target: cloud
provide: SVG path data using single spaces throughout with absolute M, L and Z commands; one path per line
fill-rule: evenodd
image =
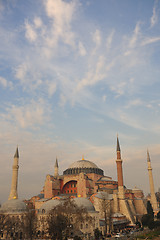
M 134 30 L 133 35 L 129 42 L 129 48 L 134 48 L 138 39 L 138 37 L 140 34 L 140 23 L 139 21 L 136 25 L 136 26 Z
M 135 107 L 139 106 L 143 106 L 144 104 L 141 99 L 135 99 L 130 101 L 129 101 L 126 107 L 127 108 L 129 108 L 134 106 Z
M 92 69 L 89 69 L 84 78 L 80 80 L 77 86 L 77 89 L 78 91 L 87 86 L 92 86 L 99 82 L 99 81 L 103 80 L 106 75 L 105 70 L 105 58 L 102 54 L 98 59 L 96 63 L 95 61 L 95 66 L 92 66 Z
M 9 87 L 11 90 L 13 87 L 13 86 L 12 82 L 8 81 L 3 77 L 0 77 L 0 85 L 1 85 L 5 88 Z
M 48 39 L 48 43 L 53 46 L 56 46 L 58 42 L 59 39 L 63 40 L 63 42 L 73 47 L 75 46 L 75 38 L 74 34 L 71 29 L 71 25 L 73 17 L 74 14 L 78 3 L 76 0 L 69 2 L 65 2 L 61 0 L 54 1 L 50 0 L 46 0 L 48 1 L 44 1 L 46 12 L 48 17 L 52 19 L 53 21 L 52 31 L 51 35 Z
M 140 44 L 143 46 L 154 43 L 160 41 L 160 37 L 159 36 L 157 37 L 150 37 L 143 39 L 142 43 Z
M 153 10 L 153 14 L 150 20 L 150 26 L 151 28 L 155 26 L 158 21 L 157 8 L 158 4 L 158 0 L 156 0 L 154 4 Z
M 79 46 L 79 52 L 80 56 L 85 56 L 86 54 L 86 50 L 82 42 L 79 42 L 78 48 Z
M 25 34 L 26 38 L 30 41 L 28 42 L 35 42 L 37 38 L 37 34 L 32 26 L 27 22 L 25 24 L 26 33 Z
M 107 38 L 106 43 L 106 47 L 108 51 L 111 47 L 111 43 L 112 45 L 113 38 L 115 31 L 116 30 L 112 30 L 112 32 L 110 34 Z
M 38 101 L 32 100 L 28 104 L 24 105 L 18 105 L 20 106 L 15 105 L 11 105 L 6 109 L 6 113 L 1 114 L 1 117 L 5 120 L 13 123 L 21 128 L 35 128 L 39 126 L 44 124 L 48 119 L 49 117 L 49 111 L 50 113 L 49 107 L 46 106 L 46 104 L 43 99 L 38 99 Z
M 57 87 L 55 82 L 53 81 L 47 81 L 46 84 L 47 84 L 49 97 L 53 96 L 53 95 L 56 91 L 56 89 Z
M 40 17 L 36 17 L 35 16 L 34 21 L 35 28 L 41 28 L 43 24 L 41 18 Z

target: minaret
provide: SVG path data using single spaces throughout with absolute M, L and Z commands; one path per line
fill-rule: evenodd
M 14 159 L 12 169 L 12 181 L 10 194 L 8 200 L 15 199 L 19 198 L 18 197 L 17 189 L 18 183 L 18 171 L 19 167 L 18 164 L 19 158 L 19 154 L 18 147 L 17 147 L 14 157 Z
M 148 169 L 149 179 L 150 189 L 151 199 L 151 203 L 153 210 L 155 214 L 158 212 L 158 207 L 157 200 L 155 194 L 154 185 L 152 171 L 151 163 L 150 158 L 149 152 L 147 149 L 147 159 Z
M 59 173 L 58 175 L 58 161 L 56 157 L 56 160 L 54 170 L 54 177 L 58 177 Z
M 117 166 L 117 170 L 118 186 L 119 198 L 124 199 L 124 192 L 123 179 L 123 175 L 122 164 L 121 153 L 119 141 L 118 136 L 117 135 L 117 150 L 116 148 L 117 154 L 117 158 L 116 162 Z

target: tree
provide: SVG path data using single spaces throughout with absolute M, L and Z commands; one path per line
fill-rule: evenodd
M 13 239 L 20 239 L 20 234 L 22 231 L 22 226 L 21 221 L 18 215 L 12 215 L 12 216 L 5 214 L 1 213 L 0 216 L 0 229 L 2 237 L 4 234 L 6 238 L 11 237 Z
M 30 240 L 34 239 L 35 235 L 36 235 L 37 227 L 37 217 L 35 213 L 35 211 L 36 210 L 32 209 L 30 210 L 26 213 L 24 215 L 21 221 L 22 221 L 23 229 L 23 231 L 25 235 L 26 239 L 30 239 Z
M 160 219 L 160 210 L 157 214 L 157 219 Z
M 147 201 L 147 214 L 148 214 L 153 218 L 154 218 L 154 214 L 152 206 L 150 202 L 151 201 Z
M 53 239 L 61 240 L 63 238 L 61 237 L 66 237 L 73 236 L 75 231 L 79 230 L 80 224 L 80 222 L 82 222 L 86 220 L 89 221 L 91 220 L 85 208 L 81 207 L 79 207 L 75 204 L 73 199 L 68 199 L 70 198 L 63 200 L 63 202 L 50 211 L 49 215 L 47 218 L 48 230 L 49 236 Z
M 100 239 L 102 235 L 101 231 L 97 228 L 94 230 L 94 234 L 95 240 L 99 240 Z
M 141 220 L 142 222 L 143 227 L 146 226 L 150 229 L 153 229 L 154 227 L 154 220 L 150 214 L 146 214 L 144 215 L 143 215 Z
M 101 193 L 102 198 L 101 199 L 101 204 L 100 206 L 102 214 L 104 218 L 105 226 L 105 233 L 106 235 L 108 231 L 110 234 L 112 222 L 111 221 L 111 217 L 112 213 L 111 208 L 111 200 L 109 200 L 109 198 L 108 193 Z

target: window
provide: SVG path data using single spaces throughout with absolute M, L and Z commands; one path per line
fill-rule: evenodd
M 88 224 L 86 224 L 86 228 L 88 228 Z
M 45 213 L 45 209 L 42 209 L 42 213 L 44 214 Z

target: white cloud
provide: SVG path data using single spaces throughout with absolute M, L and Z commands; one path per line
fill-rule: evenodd
M 88 86 L 92 86 L 94 85 L 105 78 L 106 74 L 105 63 L 105 58 L 102 54 L 98 59 L 96 63 L 93 64 L 96 64 L 92 66 L 92 69 L 89 69 L 88 72 L 87 72 L 85 77 L 80 80 L 77 86 L 77 90 L 81 90 L 84 87 Z
M 112 45 L 113 37 L 115 32 L 113 29 L 112 31 L 108 37 L 107 36 L 106 45 L 107 50 L 109 50 L 111 47 L 111 43 Z
M 104 95 L 102 97 L 103 102 L 106 102 L 107 97 L 108 96 Z
M 75 38 L 74 34 L 71 30 L 71 25 L 74 13 L 77 5 L 77 1 L 76 0 L 69 2 L 65 2 L 61 0 L 54 1 L 50 0 L 46 0 L 48 1 L 44 1 L 45 6 L 47 15 L 49 17 L 53 20 L 53 27 L 51 35 L 47 40 L 50 45 L 55 46 L 57 45 L 59 38 L 60 38 L 67 44 L 72 46 L 73 48 L 75 45 L 74 38 Z
M 95 29 L 97 30 L 93 33 L 93 41 L 96 45 L 96 50 L 101 44 L 101 34 L 99 29 Z
M 34 21 L 35 28 L 41 28 L 42 26 L 42 21 L 40 17 L 36 17 L 35 16 Z
M 15 71 L 15 77 L 20 80 L 22 81 L 20 82 L 25 82 L 26 74 L 27 76 L 28 67 L 26 63 L 22 63 L 24 64 L 19 65 Z
M 149 37 L 144 39 L 141 44 L 143 46 L 154 43 L 160 41 L 160 37 L 159 36 L 157 37 Z
M 86 50 L 83 44 L 81 43 L 83 42 L 79 42 L 79 46 L 78 44 L 79 49 L 79 53 L 81 56 L 85 56 L 86 54 Z
M 48 121 L 50 111 L 48 106 L 46 106 L 46 104 L 43 99 L 39 99 L 38 102 L 37 102 L 33 100 L 28 104 L 19 106 L 13 105 L 9 106 L 6 111 L 7 112 L 6 114 L 2 114 L 2 118 L 8 121 L 14 122 L 15 125 L 20 127 L 21 128 L 35 128 L 39 126 L 44 124 L 47 119 Z
M 129 46 L 130 48 L 134 48 L 138 39 L 138 37 L 140 33 L 140 23 L 139 21 L 136 25 L 136 27 L 135 27 L 133 35 L 129 42 Z
M 28 42 L 35 42 L 37 38 L 37 34 L 34 29 L 33 26 L 31 26 L 27 21 L 25 24 L 26 33 L 25 34 L 26 38 L 30 41 Z
M 0 83 L 5 89 L 7 86 L 7 80 L 5 78 L 1 77 L 0 78 Z
M 154 27 L 158 20 L 158 16 L 156 10 L 157 12 L 157 8 L 158 0 L 156 0 L 153 8 L 153 14 L 150 20 L 150 24 L 151 28 Z
M 47 82 L 48 91 L 49 97 L 53 96 L 53 95 L 56 91 L 56 83 L 53 81 L 49 81 L 51 82 Z
M 135 99 L 130 101 L 129 101 L 126 107 L 127 108 L 131 108 L 129 107 L 135 106 L 133 107 L 142 106 L 144 104 L 141 99 Z
M 1 77 L 0 78 L 0 85 L 1 85 L 5 88 L 9 87 L 10 88 L 14 87 L 13 86 L 12 82 L 6 80 L 5 78 Z

